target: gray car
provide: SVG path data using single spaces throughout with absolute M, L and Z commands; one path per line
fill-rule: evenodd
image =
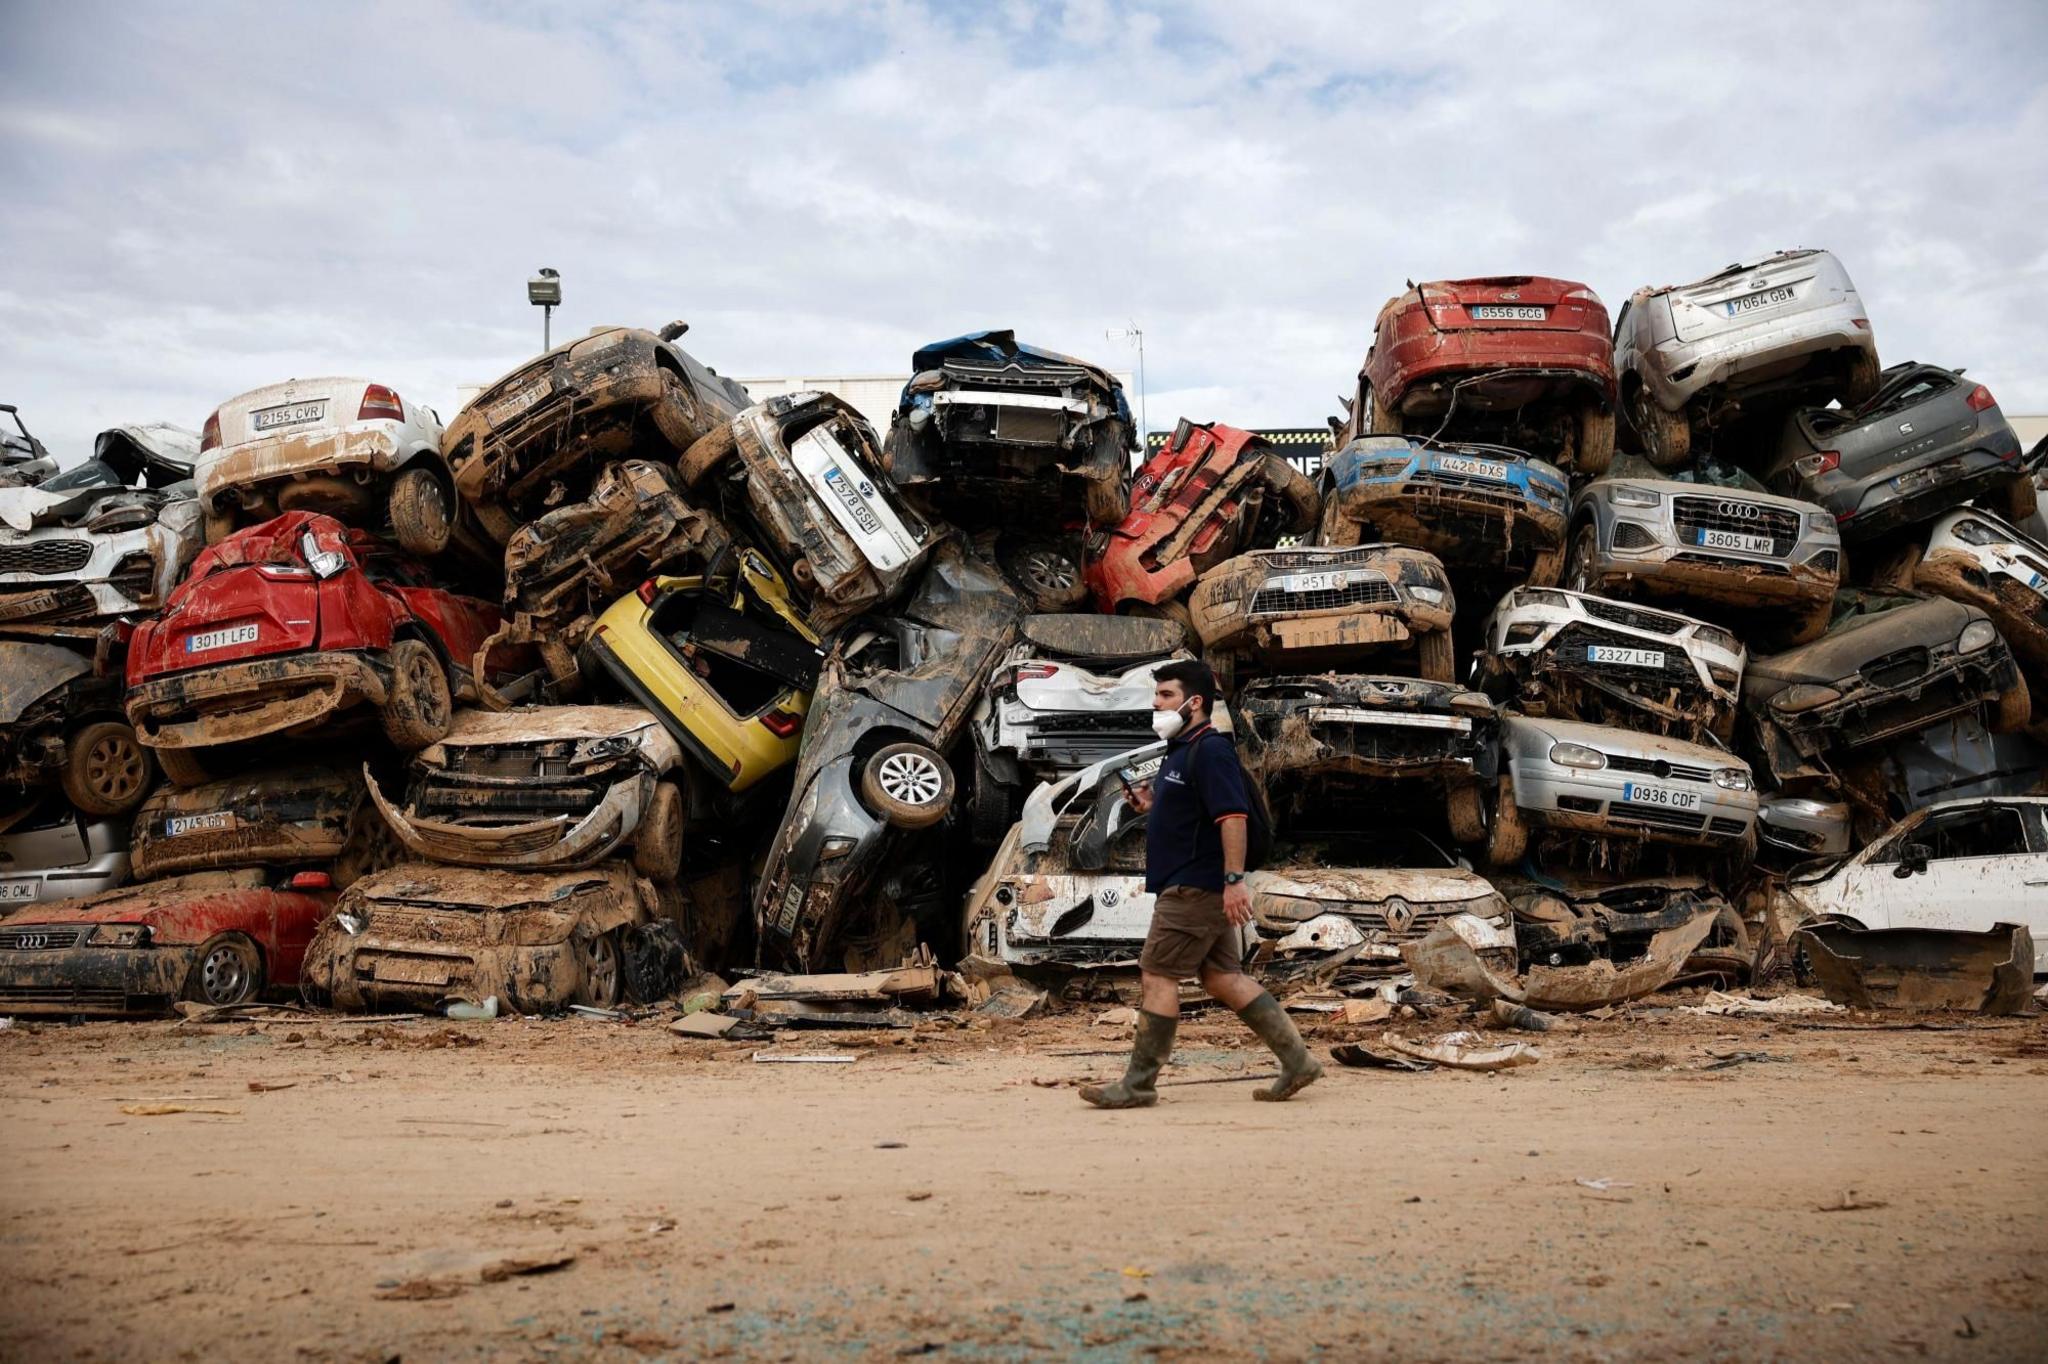
M 1876 396 L 1849 408 L 1802 407 L 1786 424 L 1775 458 L 1761 473 L 1766 484 L 1779 493 L 1816 503 L 1834 514 L 1844 540 L 1857 544 L 1932 518 L 1979 497 L 2013 520 L 2023 520 L 2035 510 L 2034 475 L 2023 466 L 2021 443 L 1987 387 L 1965 379 L 1962 371 L 1911 362 L 1886 368 Z
M 46 904 L 94 894 L 125 884 L 129 874 L 130 822 L 124 818 L 94 820 L 54 798 L 31 808 L 0 831 L 0 916 L 31 904 Z
M 1876 390 L 1880 367 L 1864 303 L 1840 263 L 1826 250 L 1793 250 L 1734 265 L 1690 285 L 1638 289 L 1616 318 L 1614 363 L 1622 412 L 1650 459 L 1661 468 L 1679 468 L 1689 460 L 1694 436 L 1740 414 L 1743 404 L 1791 399 L 1862 401 Z
M 1807 642 L 1825 631 L 1843 566 L 1841 540 L 1833 515 L 1810 503 L 1770 494 L 1750 476 L 1711 463 L 1662 478 L 1637 458 L 1617 457 L 1612 474 L 1588 484 L 1575 498 L 1564 585 L 1574 591 L 1627 598 L 1656 598 L 1719 610 L 1723 618 L 1738 613 L 1745 628 L 1762 612 L 1764 635 L 1792 644 Z

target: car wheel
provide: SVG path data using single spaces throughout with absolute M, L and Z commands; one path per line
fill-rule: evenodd
M 410 554 L 424 558 L 436 557 L 447 548 L 452 530 L 452 509 L 438 477 L 430 468 L 416 466 L 403 469 L 396 475 L 387 498 L 388 509 L 394 535 L 400 546 Z
M 1755 951 L 1747 926 L 1733 907 L 1723 906 L 1718 912 L 1706 939 L 1687 959 L 1684 968 L 1686 974 L 1720 974 L 1732 985 L 1748 983 L 1754 967 Z
M 391 651 L 392 678 L 381 713 L 382 726 L 387 739 L 401 752 L 414 752 L 445 737 L 451 718 L 452 702 L 447 675 L 434 651 L 420 640 L 404 639 L 395 642 Z
M 1086 601 L 1088 591 L 1077 555 L 1063 544 L 1051 539 L 1007 539 L 998 546 L 997 558 L 1005 573 L 1027 600 L 1027 605 L 1035 612 L 1063 612 L 1079 607 Z
M 1598 532 L 1596 524 L 1590 520 L 1582 524 L 1573 536 L 1564 574 L 1564 585 L 1575 592 L 1591 593 L 1596 590 L 1594 585 L 1598 555 Z
M 1577 423 L 1577 443 L 1572 472 L 1583 479 L 1599 478 L 1608 470 L 1614 452 L 1616 436 L 1616 415 L 1612 408 L 1594 399 L 1579 408 Z
M 737 442 L 733 427 L 726 425 L 703 435 L 689 445 L 678 461 L 677 471 L 686 488 L 694 488 L 724 464 L 737 457 Z
M 1262 546 L 1271 544 L 1281 537 L 1304 534 L 1316 528 L 1322 513 L 1322 500 L 1315 483 L 1281 455 L 1268 453 L 1261 456 L 1260 478 L 1266 490 L 1258 538 Z
M 1452 637 L 1448 629 L 1429 631 L 1420 635 L 1417 641 L 1419 675 L 1427 681 L 1454 682 L 1455 663 Z
M 69 741 L 60 783 L 66 798 L 83 813 L 96 816 L 110 816 L 131 813 L 147 795 L 152 775 L 150 755 L 137 740 L 131 725 L 102 720 L 82 727 Z
M 942 819 L 955 794 L 955 784 L 951 768 L 937 751 L 922 743 L 902 742 L 882 747 L 866 762 L 861 775 L 861 793 L 868 802 L 891 826 L 907 829 L 927 828 Z
M 1526 851 L 1528 831 L 1514 796 L 1511 775 L 1502 772 L 1497 778 L 1490 825 L 1487 834 L 1487 859 L 1493 866 L 1504 867 L 1520 862 Z
M 1998 696 L 1995 710 L 1990 718 L 1990 728 L 1997 733 L 2012 733 L 2026 728 L 2031 721 L 2032 703 L 2029 686 L 2024 676 L 2016 673 L 2014 685 Z
M 684 978 L 689 968 L 688 952 L 674 923 L 665 919 L 625 928 L 621 934 L 621 955 L 625 996 L 633 1004 L 653 1004 L 671 995 Z
M 1486 839 L 1488 830 L 1485 814 L 1482 787 L 1475 783 L 1462 783 L 1452 787 L 1447 793 L 1447 813 L 1450 832 L 1454 840 L 1464 845 L 1477 845 Z
M 261 955 L 252 941 L 240 933 L 223 933 L 203 944 L 188 975 L 183 993 L 187 1000 L 217 1007 L 242 1004 L 257 999 L 264 985 Z
M 1877 357 L 1871 351 L 1859 349 L 1851 352 L 1844 376 L 1843 406 L 1848 407 L 1859 405 L 1875 395 L 1880 384 L 1881 370 Z
M 157 748 L 152 751 L 158 767 L 170 782 L 181 787 L 193 787 L 204 784 L 212 779 L 208 764 L 196 750 L 178 748 Z
M 999 782 L 986 766 L 977 764 L 976 785 L 970 803 L 971 836 L 976 846 L 992 848 L 1000 844 L 1017 818 L 1018 803 L 1013 789 Z
M 574 947 L 581 969 L 581 979 L 572 1002 L 590 1007 L 611 1009 L 617 1005 L 623 995 L 624 969 L 616 934 L 607 932 L 577 940 Z
M 649 805 L 642 813 L 633 840 L 633 865 L 640 874 L 658 882 L 674 881 L 681 867 L 685 821 L 685 814 L 681 793 L 673 782 L 661 781 L 655 784 Z
M 659 369 L 662 393 L 652 412 L 654 426 L 676 451 L 684 451 L 703 434 L 698 405 L 681 374 L 664 366 Z
M 1369 433 L 1375 435 L 1403 435 L 1404 431 L 1400 414 L 1384 405 L 1368 384 L 1361 395 L 1367 403 L 1367 428 Z
M 1655 468 L 1668 471 L 1683 468 L 1690 460 L 1690 426 L 1687 408 L 1674 413 L 1665 411 L 1643 387 L 1636 391 L 1637 414 L 1636 425 L 1644 444 L 1644 455 Z

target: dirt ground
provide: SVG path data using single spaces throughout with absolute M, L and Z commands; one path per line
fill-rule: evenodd
M 1077 1014 L 1020 1023 L 926 1021 L 910 1034 L 806 1034 L 771 1044 L 679 1040 L 657 1025 L 551 1020 L 24 1026 L 0 1032 L 0 1226 L 9 1291 L 0 1307 L 0 1355 L 8 1359 L 863 1359 L 932 1354 L 951 1359 L 2039 1359 L 2048 1348 L 2048 1205 L 2038 1160 L 2048 1122 L 2048 1023 L 2038 1018 L 1901 1028 L 1852 1017 L 1803 1024 L 1703 1018 L 1659 1008 L 1545 1037 L 1541 1064 L 1498 1075 L 1340 1071 L 1286 1106 L 1253 1104 L 1247 1076 L 1269 1068 L 1231 1018 L 1188 1023 L 1158 1108 L 1114 1115 L 1084 1108 L 1071 1082 L 1117 1069 L 1124 1037 Z M 848 1064 L 763 1064 L 755 1054 L 852 1057 Z M 1316 1046 L 1384 1029 L 1322 1027 Z

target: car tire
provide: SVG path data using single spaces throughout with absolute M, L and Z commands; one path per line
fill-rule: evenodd
M 167 779 L 176 786 L 189 788 L 204 784 L 213 778 L 207 763 L 198 751 L 180 748 L 155 748 L 153 754 L 157 765 Z
M 955 796 L 955 781 L 950 767 L 940 753 L 924 743 L 900 742 L 883 747 L 870 757 L 861 771 L 860 792 L 868 804 L 888 823 L 900 829 L 923 829 L 939 823 Z
M 1085 604 L 1089 594 L 1079 554 L 1059 541 L 1044 537 L 1005 537 L 997 544 L 996 557 L 1005 575 L 1023 596 L 1029 609 L 1036 613 L 1057 613 L 1075 610 Z
M 1463 845 L 1474 846 L 1486 841 L 1488 831 L 1482 786 L 1470 782 L 1453 785 L 1446 793 L 1446 806 L 1449 829 L 1454 840 Z
M 254 942 L 243 934 L 230 932 L 217 935 L 203 943 L 188 974 L 182 992 L 184 999 L 214 1007 L 223 1007 L 251 1002 L 259 997 L 264 986 L 262 958 Z
M 1858 349 L 1851 352 L 1844 372 L 1843 383 L 1843 404 L 1845 408 L 1858 406 L 1875 395 L 1880 385 L 1881 367 L 1875 354 L 1868 350 Z
M 1987 500 L 1997 514 L 2017 526 L 2034 515 L 2038 507 L 2038 491 L 2031 473 L 2023 472 L 2016 475 L 1995 494 Z
M 1571 590 L 1584 593 L 1593 593 L 1597 591 L 1594 580 L 1598 555 L 1598 528 L 1592 520 L 1586 520 L 1569 539 L 1570 546 L 1565 567 L 1561 575 L 1562 584 Z
M 380 715 L 383 732 L 392 745 L 402 752 L 415 752 L 444 738 L 451 720 L 452 700 L 448 677 L 433 649 L 417 639 L 400 639 L 391 648 L 391 681 Z
M 232 511 L 209 511 L 204 512 L 202 516 L 202 529 L 205 544 L 211 545 L 219 543 L 235 531 L 237 519 Z
M 421 558 L 432 558 L 446 550 L 452 533 L 453 517 L 448 495 L 432 469 L 415 465 L 398 471 L 386 499 L 395 540 L 406 552 Z
M 683 452 L 704 434 L 698 405 L 682 375 L 666 366 L 660 366 L 659 371 L 662 394 L 652 410 L 653 423 L 662 436 L 677 452 Z
M 1268 453 L 1261 456 L 1260 479 L 1266 490 L 1266 506 L 1260 518 L 1263 541 L 1308 533 L 1316 528 L 1322 513 L 1322 500 L 1315 483 L 1280 454 Z
M 1610 466 L 1616 443 L 1616 414 L 1610 406 L 1597 400 L 1582 403 L 1577 415 L 1576 448 L 1570 474 L 1583 479 L 1597 478 L 1605 474 Z
M 1121 613 L 1138 617 L 1173 621 L 1182 627 L 1185 646 L 1192 651 L 1199 649 L 1199 637 L 1195 629 L 1191 611 L 1185 602 L 1175 597 L 1158 603 L 1126 602 Z
M 1505 867 L 1519 862 L 1527 850 L 1528 828 L 1515 801 L 1511 775 L 1505 772 L 1498 775 L 1487 837 L 1487 860 L 1492 866 Z
M 1747 926 L 1733 907 L 1724 905 L 1718 912 L 1706 941 L 1689 956 L 1684 966 L 1685 975 L 1719 974 L 1727 978 L 1729 984 L 1740 986 L 1748 983 L 1753 972 L 1755 960 L 1755 947 Z
M 1418 673 L 1423 679 L 1440 682 L 1453 682 L 1455 669 L 1454 647 L 1450 631 L 1446 628 L 1424 632 L 1417 638 Z
M 985 764 L 976 763 L 976 784 L 969 803 L 971 837 L 976 846 L 993 848 L 1001 844 L 1018 817 L 1019 802 L 1014 789 L 1000 782 Z
M 672 781 L 660 781 L 655 784 L 648 807 L 643 811 L 634 834 L 632 860 L 635 871 L 656 882 L 672 882 L 680 872 L 685 826 L 685 813 L 681 792 Z
M 738 455 L 736 435 L 731 425 L 724 425 L 700 437 L 686 448 L 677 462 L 678 475 L 686 488 L 694 488 Z
M 573 1002 L 588 1007 L 608 1009 L 615 1007 L 624 996 L 625 968 L 618 938 L 614 931 L 571 941 L 580 967 L 579 982 L 573 996 Z
M 1670 471 L 1681 469 L 1690 461 L 1690 421 L 1685 407 L 1674 413 L 1665 411 L 1643 387 L 1636 392 L 1638 414 L 1636 425 L 1644 445 L 1644 454 L 1648 461 L 1659 470 Z
M 2031 723 L 2032 703 L 2030 688 L 2024 676 L 2015 672 L 2015 684 L 2000 694 L 1989 720 L 1989 728 L 1996 733 L 2014 733 L 2026 728 Z
M 138 741 L 130 724 L 101 720 L 82 727 L 69 739 L 59 784 L 70 803 L 84 814 L 101 817 L 128 814 L 138 807 L 148 794 L 152 779 L 151 754 Z
M 1367 404 L 1367 432 L 1373 435 L 1405 435 L 1401 415 L 1396 411 L 1388 410 L 1368 384 L 1362 395 Z

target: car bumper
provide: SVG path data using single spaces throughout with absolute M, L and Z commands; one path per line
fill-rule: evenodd
M 638 825 L 641 814 L 651 796 L 655 778 L 643 772 L 612 784 L 595 806 L 578 818 L 563 816 L 518 824 L 482 827 L 408 816 L 386 798 L 374 779 L 365 780 L 368 792 L 396 837 L 409 851 L 426 860 L 467 866 L 528 869 L 571 868 L 595 862 L 610 854 Z
M 47 871 L 0 875 L 0 887 L 17 887 L 26 882 L 32 887 L 29 899 L 0 898 L 0 917 L 33 905 L 45 905 L 93 895 L 125 884 L 129 878 L 130 855 L 125 849 L 108 855 L 92 864 Z
M 495 995 L 515 1011 L 530 1013 L 560 1010 L 575 999 L 585 980 L 582 959 L 570 935 L 549 943 L 523 945 L 508 941 L 515 912 L 407 910 L 408 928 L 392 929 L 377 910 L 361 933 L 350 935 L 330 915 L 309 947 L 301 973 L 307 997 L 346 1011 L 434 1007 L 451 998 L 479 1000 Z
M 835 938 L 848 905 L 871 880 L 890 845 L 890 826 L 868 814 L 857 798 L 851 779 L 853 759 L 847 755 L 823 765 L 812 780 L 818 803 L 808 818 L 779 837 L 777 853 L 763 875 L 756 909 L 763 946 L 807 969 Z M 851 846 L 835 856 L 825 856 L 827 840 L 850 839 Z M 793 816 L 800 810 L 806 798 L 799 792 L 789 806 Z
M 57 1016 L 140 1017 L 167 1014 L 180 994 L 198 952 L 195 945 L 156 945 L 138 948 L 77 947 L 34 951 L 10 950 L 0 954 L 0 1015 L 39 1017 Z
M 1674 521 L 1653 508 L 1647 517 L 1614 512 L 1602 529 L 1603 548 L 1589 590 L 1597 593 L 1617 584 L 1630 584 L 1650 594 L 1705 601 L 1739 607 L 1758 603 L 1812 605 L 1832 598 L 1841 578 L 1842 551 L 1837 538 L 1802 537 L 1784 556 L 1745 554 L 1684 545 Z M 1639 526 L 1651 543 L 1642 548 L 1619 548 L 1616 543 L 1619 526 Z
M 395 424 L 379 424 L 353 429 L 268 438 L 230 448 L 203 468 L 198 482 L 202 504 L 211 510 L 243 490 L 254 490 L 271 483 L 308 476 L 350 473 L 359 475 L 390 474 L 408 458 L 396 435 Z
M 1707 782 L 1674 781 L 1607 770 L 1584 771 L 1564 768 L 1543 758 L 1517 759 L 1511 765 L 1515 802 L 1530 822 L 1554 828 L 1607 835 L 1634 834 L 1654 841 L 1709 846 L 1741 839 L 1753 829 L 1758 803 L 1755 791 L 1729 791 Z M 1680 810 L 1629 799 L 1631 788 L 1645 787 L 1696 794 L 1697 808 Z
M 2019 471 L 2017 438 L 2011 438 L 2009 451 L 1981 447 L 1917 462 L 1910 469 L 1831 487 L 1829 476 L 1815 483 L 1813 500 L 1835 515 L 1844 538 L 1852 542 L 1872 539 L 1902 527 L 1923 522 L 1988 493 L 2011 480 Z
M 1528 560 L 1561 544 L 1567 525 L 1567 496 L 1561 487 L 1552 503 L 1510 484 L 1442 483 L 1420 478 L 1393 477 L 1361 480 L 1344 493 L 1337 512 L 1346 519 L 1374 529 L 1377 537 L 1433 552 L 1448 565 L 1487 565 Z
M 1755 387 L 1764 387 L 1788 373 L 1794 373 L 1812 356 L 1838 350 L 1863 350 L 1875 357 L 1874 338 L 1868 328 L 1856 326 L 1854 319 L 1862 316 L 1860 303 L 1841 303 L 1695 341 L 1676 340 L 1643 355 L 1641 376 L 1655 401 L 1665 410 L 1675 412 L 1704 390 L 1714 387 L 1747 388 L 1736 381 L 1744 376 L 1755 376 Z
M 92 534 L 82 531 L 31 532 L 21 536 L 0 532 L 10 545 L 31 546 L 37 543 L 88 543 L 91 553 L 81 566 L 60 574 L 0 573 L 0 622 L 84 620 L 153 610 L 165 598 L 199 543 L 195 532 L 184 539 L 162 521 L 115 534 Z M 146 568 L 131 567 L 139 560 L 146 560 Z
M 157 748 L 199 748 L 310 728 L 337 712 L 358 703 L 384 704 L 388 686 L 385 669 L 366 655 L 346 652 L 322 652 L 223 665 L 143 682 L 129 691 L 125 709 L 142 743 Z
M 1450 405 L 1454 384 L 1460 411 L 1469 406 L 1482 410 L 1529 406 L 1545 401 L 1575 401 L 1589 397 L 1611 403 L 1615 387 L 1612 341 L 1606 336 L 1574 331 L 1460 329 L 1440 331 L 1433 330 L 1396 341 L 1386 352 L 1384 362 L 1373 365 L 1375 395 L 1384 391 L 1390 403 L 1407 413 L 1441 412 Z
M 1790 713 L 1767 704 L 1762 710 L 1799 752 L 1810 757 L 1828 750 L 1861 746 L 1913 731 L 1997 697 L 2017 683 L 2020 674 L 2009 652 L 2004 647 L 1987 647 L 1962 655 L 1951 647 L 1933 654 L 1921 676 L 1906 686 L 1879 687 L 1853 675 L 1830 684 L 1843 694 L 1840 700 Z

